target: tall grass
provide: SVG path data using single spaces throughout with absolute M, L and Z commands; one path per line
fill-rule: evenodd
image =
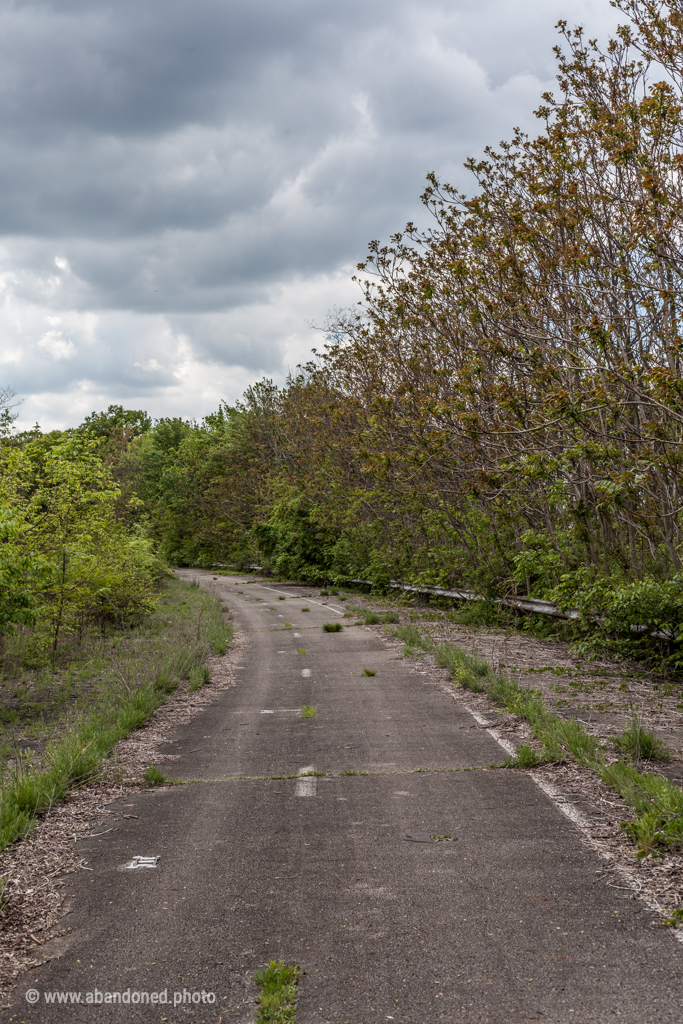
M 65 712 L 59 707 L 52 723 L 44 752 L 39 759 L 18 749 L 10 761 L 7 757 L 0 768 L 0 850 L 28 833 L 37 817 L 66 797 L 69 791 L 95 778 L 117 743 L 146 722 L 184 679 L 207 681 L 208 670 L 204 664 L 211 653 L 224 653 L 233 629 L 224 619 L 219 602 L 209 594 L 174 580 L 165 585 L 158 611 L 122 644 L 113 639 L 101 649 L 98 685 L 92 688 L 87 698 Z

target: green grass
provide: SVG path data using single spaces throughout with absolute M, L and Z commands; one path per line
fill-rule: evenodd
M 397 613 L 389 611 L 379 614 L 367 609 L 361 609 L 365 625 L 382 624 L 395 623 L 399 621 L 399 617 Z
M 151 787 L 163 785 L 167 781 L 166 778 L 160 770 L 155 765 L 150 765 L 144 770 L 143 777 L 145 784 Z
M 364 668 L 361 674 L 364 677 L 373 677 L 376 675 L 376 671 L 371 669 Z
M 541 761 L 541 757 L 534 747 L 528 743 L 523 743 L 517 747 L 515 755 L 504 762 L 507 767 L 516 767 L 525 769 L 529 769 L 537 766 Z
M 304 655 L 307 653 L 306 649 L 302 648 L 297 648 L 296 650 L 298 654 L 303 655 Z
M 621 826 L 638 846 L 638 857 L 661 854 L 667 848 L 680 849 L 683 844 L 683 791 L 664 777 L 640 772 L 631 764 L 622 759 L 610 765 L 603 764 L 599 773 L 602 780 L 617 790 L 624 801 L 634 808 L 636 815 L 632 821 L 621 822 Z
M 683 924 L 683 907 L 669 911 L 669 917 L 665 918 L 664 925 L 674 928 L 678 927 L 679 924 Z
M 285 596 L 279 596 L 278 599 L 279 601 L 283 601 L 287 599 L 286 598 Z
M 667 762 L 671 760 L 671 753 L 661 739 L 654 736 L 652 732 L 644 727 L 637 716 L 633 716 L 629 725 L 622 733 L 620 737 L 612 739 L 617 752 L 637 762 L 642 761 L 652 761 Z
M 189 688 L 191 692 L 194 692 L 211 681 L 211 672 L 208 666 L 197 666 L 191 670 L 189 678 Z
M 183 679 L 206 681 L 205 661 L 217 649 L 226 649 L 232 628 L 224 622 L 221 605 L 211 594 L 173 579 L 164 584 L 157 611 L 135 629 L 103 637 L 97 634 L 84 639 L 74 658 L 56 672 L 45 667 L 36 675 L 25 675 L 21 685 L 42 698 L 39 720 L 22 720 L 15 728 L 15 742 L 0 763 L 0 850 L 28 833 L 37 817 L 55 804 L 66 799 L 70 790 L 84 785 L 100 775 L 116 743 L 144 724 L 156 709 L 164 704 Z M 40 757 L 21 750 L 24 737 L 38 735 L 45 744 Z
M 308 607 L 302 607 L 300 610 L 303 612 L 310 612 L 310 608 Z
M 485 692 L 485 687 L 482 681 L 490 679 L 492 674 L 489 665 L 480 659 L 466 654 L 462 649 L 455 645 L 447 644 L 441 644 L 436 651 L 435 656 L 438 665 L 449 669 L 453 678 L 463 687 L 473 692 Z
M 301 717 L 307 719 L 316 717 L 316 710 L 314 706 L 303 705 L 301 711 Z
M 322 628 L 325 632 L 332 633 L 338 632 L 342 631 L 342 625 L 338 621 L 333 623 L 324 623 Z
M 294 1024 L 297 1001 L 297 987 L 302 973 L 298 964 L 287 964 L 280 960 L 272 960 L 267 967 L 255 973 L 254 980 L 259 989 L 259 995 L 257 999 L 258 1007 L 255 1024 Z
M 411 656 L 423 652 L 431 652 L 435 650 L 432 640 L 427 636 L 423 635 L 416 625 L 411 624 L 405 626 L 399 627 L 393 631 L 393 634 L 404 641 L 404 655 Z

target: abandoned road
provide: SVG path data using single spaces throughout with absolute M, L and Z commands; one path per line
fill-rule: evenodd
M 301 587 L 187 570 L 178 574 L 213 589 L 230 606 L 236 629 L 248 637 L 235 686 L 212 695 L 211 703 L 178 729 L 161 751 L 177 755 L 168 772 L 189 784 L 133 793 L 112 804 L 117 830 L 78 842 L 88 869 L 66 878 L 72 909 L 61 955 L 21 978 L 7 1018 L 14 1022 L 173 1021 L 246 1024 L 255 1018 L 253 973 L 273 957 L 301 964 L 297 1024 L 367 1024 L 392 1020 L 399 1024 L 497 1024 L 535 1020 L 553 1024 L 582 1021 L 681 1024 L 683 948 L 644 906 L 608 884 L 602 862 L 527 773 L 491 768 L 505 756 L 501 748 L 442 688 L 366 627 L 346 625 L 343 606 Z M 167 992 L 170 1004 L 46 1005 L 45 992 L 86 992 Z M 203 992 L 216 1001 L 173 1005 L 173 992 Z M 155 869 L 121 870 L 135 855 L 161 858 Z M 336 620 L 344 624 L 341 633 L 323 632 L 322 624 Z M 29 988 L 41 994 L 34 1006 L 25 999 Z M 316 708 L 315 718 L 300 717 L 304 705 Z M 422 834 L 442 841 L 413 841 Z

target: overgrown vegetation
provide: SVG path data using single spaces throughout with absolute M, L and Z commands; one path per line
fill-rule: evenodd
M 12 666 L 13 677 L 4 680 L 3 721 L 0 726 L 0 850 L 28 832 L 37 816 L 98 775 L 106 761 L 109 773 L 117 769 L 107 761 L 117 742 L 145 723 L 184 679 L 208 681 L 208 670 L 204 663 L 212 652 L 224 650 L 232 632 L 217 601 L 199 588 L 168 579 L 159 594 L 157 610 L 134 628 L 113 630 L 104 635 L 94 625 L 83 631 L 80 644 L 56 664 L 49 649 L 38 662 L 35 648 L 18 634 L 9 639 L 6 657 Z M 159 770 L 150 766 L 144 776 L 149 785 L 165 781 L 151 776 Z

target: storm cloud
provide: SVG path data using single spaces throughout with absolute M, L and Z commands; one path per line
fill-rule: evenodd
M 607 0 L 436 0 L 420 4 L 403 0 L 240 0 L 64 1 L 4 4 L 0 12 L 0 382 L 25 396 L 20 422 L 67 426 L 114 400 L 162 415 L 201 416 L 263 374 L 279 379 L 317 343 L 306 323 L 324 320 L 326 310 L 358 300 L 350 276 L 372 238 L 385 238 L 410 220 L 424 221 L 419 199 L 428 171 L 467 188 L 463 160 L 511 133 L 515 125 L 534 131 L 533 109 L 553 79 L 554 24 L 561 16 L 604 37 L 616 22 Z

